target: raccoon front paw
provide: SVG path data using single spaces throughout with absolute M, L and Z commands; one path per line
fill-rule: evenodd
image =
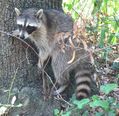
M 39 63 L 37 64 L 39 69 L 41 69 L 42 68 L 41 63 Z
M 39 60 L 38 65 L 39 69 L 42 69 L 43 67 L 43 65 Z
M 41 59 L 39 59 L 38 62 L 38 64 L 37 64 L 40 70 L 41 69 L 43 68 L 43 64 Z

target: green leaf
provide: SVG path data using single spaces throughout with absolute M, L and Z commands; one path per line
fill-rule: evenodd
M 78 109 L 82 109 L 87 103 L 89 103 L 90 100 L 88 98 L 86 99 L 82 99 L 81 101 L 75 100 L 73 102 L 76 106 L 77 104 Z
M 58 109 L 54 109 L 53 114 L 54 112 L 54 116 L 59 116 L 60 111 Z
M 119 78 L 119 74 L 117 74 L 117 78 Z
M 116 33 L 115 35 L 119 40 L 119 33 Z
M 112 110 L 108 112 L 108 116 L 116 116 L 116 111 L 114 110 Z
M 75 11 L 72 13 L 72 16 L 75 21 L 79 16 Z
M 95 95 L 93 95 L 92 98 L 93 101 L 101 99 L 98 97 L 100 96 Z
M 102 112 L 96 112 L 96 116 L 104 116 L 104 113 Z
M 114 44 L 118 43 L 117 42 L 117 38 L 115 37 L 113 38 L 112 39 L 111 43 Z
M 101 31 L 101 34 L 99 43 L 99 47 L 102 48 L 104 47 L 104 42 L 106 30 L 107 29 L 103 27 Z
M 112 39 L 116 36 L 112 33 L 111 33 L 108 39 L 108 43 L 111 44 L 112 43 Z
M 106 94 L 108 94 L 116 88 L 118 87 L 118 85 L 114 83 L 109 84 L 103 85 L 100 87 L 100 90 Z
M 113 62 L 112 68 L 116 70 L 119 70 L 119 62 Z
M 107 101 L 101 100 L 97 100 L 93 101 L 89 103 L 91 105 L 89 106 L 93 108 L 97 107 L 101 107 L 105 110 L 108 110 L 109 108 L 109 103 Z
M 102 1 L 100 0 L 94 0 L 93 3 L 94 1 L 94 5 L 93 14 L 97 13 L 100 9 L 102 4 Z
M 119 103 L 118 103 L 114 105 L 114 108 L 119 109 Z
M 68 4 L 72 4 L 72 0 L 67 0 L 66 3 Z
M 113 97 L 109 97 L 107 100 L 109 104 L 113 104 L 115 102 L 115 98 Z
M 76 97 L 74 93 L 70 99 L 70 102 L 74 102 L 72 101 L 76 100 Z
M 71 10 L 72 8 L 72 4 L 67 4 L 68 10 Z
M 71 115 L 71 111 L 67 111 L 66 113 L 61 115 L 62 116 L 70 116 Z
M 82 115 L 83 116 L 88 116 L 89 115 L 89 111 L 85 111 Z

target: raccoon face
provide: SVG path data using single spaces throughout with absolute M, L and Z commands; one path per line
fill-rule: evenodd
M 40 9 L 37 13 L 35 10 L 31 9 L 27 10 L 22 13 L 21 13 L 19 9 L 15 8 L 15 11 L 17 15 L 17 22 L 18 30 L 17 28 L 18 33 L 17 37 L 18 36 L 22 39 L 26 39 L 31 36 L 32 33 L 36 31 L 37 31 L 38 28 L 40 28 L 42 22 L 40 21 L 42 20 L 40 20 L 43 15 L 43 9 Z

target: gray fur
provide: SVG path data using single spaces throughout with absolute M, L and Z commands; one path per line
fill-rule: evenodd
M 27 21 L 31 22 L 30 23 L 26 22 L 27 23 L 33 25 L 37 27 L 37 29 L 30 34 L 29 37 L 32 41 L 34 41 L 39 51 L 39 56 L 38 67 L 41 68 L 42 68 L 44 61 L 49 57 L 47 56 L 51 56 L 52 60 L 52 66 L 56 81 L 60 86 L 60 88 L 54 93 L 60 93 L 68 86 L 69 80 L 69 72 L 74 69 L 75 69 L 76 73 L 78 73 L 84 70 L 86 71 L 84 72 L 89 72 L 90 67 L 88 68 L 82 68 L 84 69 L 80 68 L 83 67 L 86 65 L 90 64 L 90 59 L 88 53 L 83 48 L 82 50 L 73 49 L 70 47 L 65 46 L 65 53 L 63 53 L 61 49 L 61 45 L 58 43 L 59 39 L 54 36 L 58 33 L 63 32 L 65 33 L 66 32 L 72 33 L 73 26 L 73 22 L 71 18 L 63 13 L 56 10 L 43 10 L 43 15 L 41 11 L 40 13 L 42 14 L 38 15 L 39 11 L 35 9 L 28 9 L 26 10 L 18 16 L 17 20 L 25 20 L 27 17 Z M 86 76 L 86 81 L 88 77 L 90 79 L 89 84 L 92 82 L 92 79 L 90 78 L 92 74 L 90 73 L 83 73 L 82 75 L 78 75 L 77 79 L 78 78 L 85 78 Z M 72 56 L 74 50 L 76 51 L 76 53 L 75 60 L 70 64 L 68 64 L 68 61 L 71 60 Z M 86 85 L 87 86 L 82 85 L 80 85 L 81 87 L 83 86 L 86 90 L 90 95 L 89 91 L 90 85 Z M 78 43 L 77 45 L 75 38 L 74 41 L 72 38 L 72 40 L 75 46 L 76 43 L 76 46 L 74 47 L 78 47 Z M 64 43 L 70 46 L 69 41 L 67 41 L 65 42 L 66 37 L 64 40 Z M 77 93 L 77 95 L 82 94 L 80 95 L 84 94 L 80 92 L 81 93 Z M 88 95 L 86 94 L 85 96 L 87 97 Z M 78 84 L 77 89 L 79 85 Z

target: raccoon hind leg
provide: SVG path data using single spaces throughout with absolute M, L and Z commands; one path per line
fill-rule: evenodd
M 69 73 L 66 73 L 56 78 L 56 82 L 58 83 L 59 87 L 55 92 L 54 90 L 54 95 L 57 95 L 61 93 L 68 87 L 69 81 Z

